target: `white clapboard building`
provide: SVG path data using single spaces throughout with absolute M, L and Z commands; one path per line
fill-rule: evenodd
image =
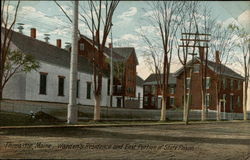
M 36 71 L 32 71 L 28 73 L 19 73 L 14 75 L 9 81 L 6 85 L 3 91 L 3 98 L 6 99 L 19 100 L 38 101 L 51 102 L 68 103 L 69 81 L 70 59 L 70 52 L 66 49 L 61 48 L 61 41 L 57 42 L 57 46 L 55 46 L 46 42 L 36 39 L 36 30 L 32 29 L 30 37 L 21 33 L 13 31 L 13 34 L 11 42 L 11 50 L 19 50 L 25 54 L 29 54 L 35 57 L 35 58 L 40 64 L 40 68 Z M 87 59 L 82 56 L 78 56 L 78 69 L 77 94 L 77 103 L 84 105 L 94 105 L 93 87 L 93 70 L 92 65 Z M 108 93 L 108 83 L 109 75 L 104 75 L 103 77 L 101 106 L 109 106 L 110 100 Z M 143 98 L 143 90 L 142 86 L 143 80 L 139 77 L 137 77 L 138 81 L 137 82 L 138 84 L 136 88 L 136 95 L 141 95 Z M 113 99 L 113 107 L 117 107 L 117 99 L 115 96 Z M 1 32 L 1 36 L 4 30 L 2 27 Z M 140 104 L 140 108 L 142 108 L 142 104 Z

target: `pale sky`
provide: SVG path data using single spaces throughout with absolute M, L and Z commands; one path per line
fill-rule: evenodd
M 24 34 L 29 35 L 30 33 L 30 28 L 33 27 L 37 28 L 37 38 L 44 41 L 44 34 L 46 33 L 50 34 L 50 38 L 49 43 L 54 44 L 58 38 L 62 39 L 62 46 L 64 47 L 64 42 L 71 42 L 71 24 L 57 5 L 52 1 L 25 1 L 21 3 L 18 17 L 17 22 L 24 23 Z M 138 28 L 146 25 L 149 26 L 150 24 L 141 23 L 144 16 L 145 12 L 144 10 L 151 11 L 147 9 L 147 2 L 141 1 L 121 1 L 118 6 L 114 14 L 113 19 L 113 35 L 114 47 L 119 46 L 134 46 L 139 60 L 139 66 L 137 67 L 137 71 L 138 75 L 145 79 L 147 78 L 150 73 L 149 69 L 144 63 L 143 53 L 141 49 L 144 45 L 140 40 L 140 38 L 137 33 Z M 250 20 L 249 18 L 250 10 L 250 2 L 242 1 L 210 1 L 206 2 L 212 9 L 212 16 L 217 17 L 219 21 L 229 23 L 236 19 L 244 24 L 249 24 Z M 72 1 L 62 1 L 58 3 L 60 3 L 63 8 L 65 8 L 68 14 L 72 15 Z M 79 23 L 79 27 L 82 34 L 84 34 L 88 32 L 86 28 L 80 20 Z M 177 63 L 173 64 L 172 71 L 176 70 L 181 66 Z M 87 1 L 81 1 L 82 5 Z M 15 30 L 17 30 L 17 26 L 15 26 Z

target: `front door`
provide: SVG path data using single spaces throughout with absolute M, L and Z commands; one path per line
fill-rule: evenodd
M 120 108 L 121 108 L 121 97 L 117 97 L 117 107 Z

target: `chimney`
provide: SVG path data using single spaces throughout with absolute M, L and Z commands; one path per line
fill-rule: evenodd
M 218 65 L 220 62 L 220 52 L 218 51 L 217 50 L 215 54 L 216 54 L 215 56 L 215 60 Z
M 205 52 L 204 47 L 199 47 L 199 52 L 200 60 L 203 61 L 205 60 Z
M 112 45 L 112 43 L 109 43 L 109 48 L 113 48 Z
M 61 39 L 57 39 L 56 42 L 57 47 L 60 48 L 61 48 Z
M 32 38 L 36 38 L 36 28 L 31 28 L 31 32 L 30 35 Z

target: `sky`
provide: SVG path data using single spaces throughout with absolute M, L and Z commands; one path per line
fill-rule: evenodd
M 65 42 L 71 42 L 71 24 L 57 5 L 52 1 L 25 1 L 21 3 L 17 20 L 18 23 L 23 23 L 24 31 L 23 29 L 24 34 L 29 35 L 30 33 L 30 28 L 35 27 L 37 30 L 37 38 L 44 41 L 44 34 L 50 34 L 50 38 L 49 42 L 55 45 L 57 39 L 62 39 L 62 45 L 64 48 Z M 124 46 L 129 47 L 135 47 L 139 63 L 137 67 L 137 71 L 138 75 L 145 79 L 148 77 L 151 72 L 145 62 L 143 51 L 145 44 L 140 41 L 140 37 L 137 32 L 140 27 L 146 27 L 151 24 L 145 23 L 146 13 L 150 11 L 147 2 L 143 1 L 121 1 L 118 6 L 114 14 L 113 19 L 113 29 L 112 27 L 114 47 Z M 228 24 L 233 21 L 236 20 L 244 26 L 250 26 L 250 2 L 244 1 L 207 1 L 207 5 L 212 8 L 212 16 L 217 17 L 218 21 L 220 21 Z M 60 5 L 65 9 L 70 16 L 72 16 L 72 1 L 59 1 Z M 81 33 L 89 36 L 88 30 L 80 20 L 79 22 L 79 26 Z M 180 67 L 181 67 L 179 63 L 174 63 L 171 69 L 172 73 Z M 84 5 L 85 1 L 81 1 L 80 4 Z M 110 42 L 110 35 L 108 38 L 108 42 Z M 18 26 L 15 26 L 16 31 Z

